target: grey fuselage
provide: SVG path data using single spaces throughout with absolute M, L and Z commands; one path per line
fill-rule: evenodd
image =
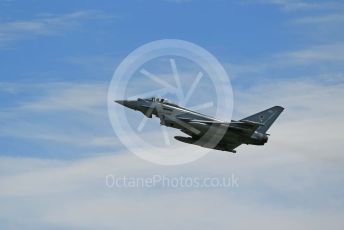
M 169 102 L 167 100 L 155 98 L 145 99 L 140 99 L 134 100 L 127 100 L 115 101 L 118 103 L 129 108 L 142 112 L 146 116 L 150 118 L 154 115 L 160 119 L 160 124 L 169 127 L 179 129 L 191 137 L 175 137 L 177 140 L 188 143 L 193 144 L 203 136 L 203 134 L 208 133 L 208 135 L 213 137 L 219 134 L 216 138 L 219 142 L 211 148 L 222 150 L 235 152 L 234 148 L 241 144 L 264 145 L 268 140 L 268 136 L 266 133 L 257 131 L 259 125 L 265 125 L 253 120 L 244 120 L 227 122 L 216 119 Z M 274 111 L 275 106 L 268 111 L 269 112 Z M 220 133 L 219 130 L 225 130 Z M 266 113 L 267 110 L 262 112 Z

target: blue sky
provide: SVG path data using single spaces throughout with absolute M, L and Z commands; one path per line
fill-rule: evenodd
M 0 151 L 0 228 L 64 229 L 125 228 L 142 229 L 165 226 L 172 228 L 226 229 L 230 227 L 244 229 L 255 227 L 269 229 L 305 229 L 342 228 L 344 182 L 342 147 L 344 80 L 344 34 L 342 27 L 344 20 L 344 4 L 340 1 L 285 0 L 197 1 L 189 0 L 121 1 L 30 1 L 0 0 Z M 140 160 L 124 147 L 113 132 L 107 114 L 107 90 L 115 68 L 132 51 L 143 44 L 160 39 L 182 39 L 198 44 L 216 56 L 231 76 L 234 96 L 234 118 L 239 118 L 274 105 L 282 105 L 287 109 L 271 130 L 270 142 L 264 147 L 243 146 L 238 148 L 238 156 L 215 151 L 198 161 L 183 166 L 163 167 Z M 233 190 L 189 190 L 161 189 L 127 191 L 123 190 L 110 190 L 103 184 L 105 175 L 110 173 L 118 175 L 148 176 L 157 173 L 173 176 L 186 175 L 224 175 L 234 173 L 240 177 L 240 187 Z

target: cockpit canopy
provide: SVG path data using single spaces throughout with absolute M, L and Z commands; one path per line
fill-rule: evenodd
M 165 101 L 168 101 L 166 99 L 155 97 L 150 97 L 148 98 L 144 98 L 144 100 L 149 101 L 163 102 L 162 103 Z
M 166 104 L 175 105 L 173 106 L 178 106 L 178 105 L 166 99 L 157 97 L 151 97 L 147 98 L 144 98 L 144 100 L 154 102 L 158 102 Z

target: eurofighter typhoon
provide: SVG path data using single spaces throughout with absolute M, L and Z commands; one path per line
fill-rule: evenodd
M 242 144 L 259 145 L 264 145 L 268 140 L 268 136 L 267 131 L 284 109 L 282 106 L 275 106 L 268 109 L 245 118 L 238 121 L 233 120 L 230 122 L 223 121 L 201 114 L 178 105 L 161 98 L 153 97 L 144 99 L 139 98 L 136 100 L 116 100 L 116 102 L 128 108 L 142 112 L 146 116 L 151 119 L 153 114 L 160 119 L 160 124 L 169 127 L 178 129 L 188 135 L 188 137 L 176 136 L 174 138 L 179 141 L 190 144 L 198 145 L 203 147 L 236 153 L 235 148 Z

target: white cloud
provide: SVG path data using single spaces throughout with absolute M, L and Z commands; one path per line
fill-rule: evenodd
M 100 83 L 96 82 L 87 84 L 81 83 L 80 84 L 76 83 L 56 82 L 58 83 L 49 83 L 44 85 L 40 84 L 33 86 L 35 88 L 40 88 L 46 95 L 39 97 L 39 99 L 24 102 L 21 109 L 26 110 L 46 111 L 47 110 L 76 110 L 88 112 L 92 113 L 95 109 L 106 106 L 107 98 L 107 88 L 105 84 Z
M 325 24 L 332 23 L 342 23 L 344 20 L 344 15 L 340 14 L 329 14 L 327 15 L 320 15 L 304 17 L 296 19 L 293 22 L 297 24 L 305 24 L 309 26 L 309 24 L 319 24 L 327 23 Z
M 341 7 L 343 7 L 342 3 L 338 1 L 326 1 L 328 2 L 322 1 L 324 2 L 316 1 L 295 0 L 264 0 L 252 1 L 248 0 L 250 1 L 243 1 L 249 3 L 254 3 L 269 4 L 279 6 L 283 8 L 285 10 L 291 11 L 300 10 L 314 10 L 321 9 L 319 10 L 328 9 L 335 9 Z
M 248 0 L 242 2 L 252 4 L 262 4 L 276 6 L 285 11 L 287 18 L 286 17 L 287 23 L 283 25 L 287 25 L 290 26 L 284 29 L 284 34 L 287 30 L 289 35 L 291 33 L 296 33 L 297 37 L 301 35 L 309 41 L 317 41 L 323 43 L 336 41 L 340 43 L 343 39 L 343 33 L 341 27 L 343 23 L 344 19 L 343 15 L 344 5 L 343 1 L 338 0 L 330 1 L 302 0 L 262 0 L 252 1 Z
M 104 156 L 72 161 L 45 160 L 25 158 L 0 158 L 0 198 L 2 202 L 0 213 L 3 228 L 10 226 L 20 228 L 44 229 L 48 228 L 89 229 L 99 228 L 106 229 L 120 228 L 141 229 L 151 228 L 184 229 L 196 228 L 201 229 L 217 228 L 222 229 L 235 228 L 246 229 L 254 227 L 268 229 L 322 229 L 326 227 L 333 229 L 341 229 L 344 224 L 342 218 L 344 201 L 341 196 L 343 189 L 341 182 L 343 178 L 342 131 L 344 127 L 340 121 L 344 111 L 340 105 L 343 97 L 344 85 L 323 85 L 308 81 L 299 82 L 283 82 L 249 88 L 245 92 L 237 93 L 236 107 L 240 114 L 247 115 L 276 104 L 284 106 L 285 110 L 270 131 L 270 141 L 264 147 L 250 146 L 242 146 L 238 148 L 238 154 L 230 154 L 225 152 L 213 151 L 204 158 L 191 164 L 169 167 L 154 165 L 139 159 L 129 152 L 118 152 L 113 157 L 110 153 Z M 210 176 L 229 175 L 233 173 L 239 177 L 239 188 L 225 189 L 110 189 L 105 186 L 105 175 L 112 174 L 119 176 L 133 176 L 142 177 L 160 174 L 172 177 L 179 176 Z M 166 155 L 175 149 L 166 149 Z M 107 142 L 107 138 L 95 142 Z
M 253 154 L 230 155 L 216 152 L 200 161 L 185 166 L 171 167 L 156 166 L 142 161 L 128 153 L 80 160 L 72 162 L 42 160 L 20 159 L 0 159 L 1 165 L 10 164 L 19 171 L 0 177 L 0 200 L 5 200 L 0 208 L 0 219 L 7 219 L 1 225 L 6 227 L 6 223 L 13 227 L 32 229 L 48 228 L 89 229 L 99 228 L 106 229 L 120 228 L 141 229 L 156 228 L 173 229 L 177 226 L 182 229 L 207 229 L 211 226 L 221 230 L 231 227 L 246 229 L 254 227 L 268 229 L 303 229 L 307 228 L 320 229 L 325 226 L 329 226 L 333 229 L 342 229 L 342 210 L 337 210 L 322 201 L 319 207 L 300 206 L 293 203 L 299 199 L 322 199 L 321 195 L 312 192 L 313 188 L 333 194 L 331 188 L 320 187 L 323 182 L 318 180 L 324 169 L 314 171 L 309 177 L 305 174 L 313 163 L 299 156 L 290 156 L 269 150 L 265 151 L 257 151 Z M 171 177 L 186 176 L 205 176 L 228 175 L 234 172 L 239 176 L 239 188 L 223 189 L 170 189 L 166 188 L 132 189 L 106 188 L 105 183 L 105 175 L 112 174 L 119 177 L 124 176 L 148 177 L 158 174 Z M 280 203 L 272 198 L 262 199 L 260 192 L 273 195 L 278 194 L 288 203 Z M 339 196 L 333 201 L 342 202 Z M 305 177 L 306 181 L 300 180 L 300 176 Z M 295 164 L 304 165 L 296 168 Z M 271 170 L 276 170 L 272 175 Z M 313 209 L 310 213 L 309 208 Z
M 284 71 L 289 69 L 293 67 L 298 67 L 303 66 L 312 67 L 315 69 L 323 67 L 323 69 L 328 69 L 332 71 L 330 72 L 327 71 L 327 77 L 331 77 L 331 75 L 342 76 L 341 73 L 334 72 L 338 70 L 333 68 L 335 66 L 341 69 L 344 58 L 344 43 L 337 42 L 335 43 L 331 43 L 319 45 L 315 45 L 298 50 L 281 52 L 277 53 L 264 57 L 258 58 L 252 61 L 247 61 L 246 64 L 232 64 L 230 63 L 226 65 L 226 70 L 230 73 L 236 78 L 246 73 L 267 73 L 273 70 L 277 70 Z
M 193 0 L 164 0 L 162 1 L 168 2 L 180 4 L 183 3 L 190 2 Z
M 312 62 L 327 61 L 340 61 L 340 62 L 344 60 L 344 44 L 342 43 L 333 43 L 335 44 L 330 44 L 314 46 L 300 51 L 290 52 L 285 53 L 280 56 L 281 59 L 286 59 L 293 63 L 301 63 L 299 64 Z
M 44 16 L 29 20 L 20 20 L 16 21 L 4 22 L 0 23 L 0 45 L 8 44 L 8 42 L 35 37 L 42 36 L 48 36 L 57 35 L 64 31 L 72 28 L 76 26 L 81 22 L 86 20 L 95 19 L 108 18 L 110 17 L 101 12 L 95 11 L 78 11 L 72 13 L 61 15 L 54 15 L 48 14 Z
M 107 87 L 104 83 L 95 82 L 86 84 L 84 83 L 76 83 L 57 82 L 53 83 L 37 84 L 13 83 L 1 83 L 0 90 L 5 93 L 10 94 L 19 100 L 13 99 L 12 105 L 2 109 L 0 113 L 3 122 L 0 134 L 2 136 L 59 143 L 63 145 L 72 145 L 80 147 L 88 146 L 99 147 L 115 147 L 120 144 L 114 137 L 108 120 L 107 109 Z M 17 95 L 30 95 L 29 98 Z M 77 128 L 81 125 L 84 129 Z

